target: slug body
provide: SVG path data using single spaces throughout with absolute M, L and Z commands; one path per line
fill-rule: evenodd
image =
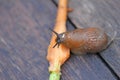
M 59 34 L 58 33 L 59 37 L 57 39 L 56 37 L 56 42 L 62 43 L 63 44 L 67 47 L 71 49 L 70 50 L 75 54 L 78 55 L 88 53 L 95 53 L 99 52 L 103 50 L 107 47 L 108 43 L 108 37 L 106 33 L 100 28 L 94 27 L 89 27 L 91 28 L 76 29 L 72 31 L 66 32 Z

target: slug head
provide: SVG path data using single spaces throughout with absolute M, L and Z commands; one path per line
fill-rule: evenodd
M 57 37 L 55 41 L 56 41 L 56 44 L 52 47 L 55 48 L 58 44 L 58 48 L 59 47 L 62 41 L 61 40 L 61 34 L 59 34 L 50 28 L 49 28 Z

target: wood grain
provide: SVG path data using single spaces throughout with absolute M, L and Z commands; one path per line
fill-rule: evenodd
M 51 0 L 0 0 L 0 80 L 48 80 L 49 73 L 48 72 L 48 63 L 46 59 L 47 49 L 51 35 L 51 33 L 48 29 L 48 27 L 54 28 L 53 27 L 55 22 L 56 12 L 56 7 L 52 2 Z M 71 54 L 71 58 L 63 65 L 62 70 L 62 80 L 116 80 L 116 79 L 105 65 L 97 55 L 86 55 L 79 57 L 72 55 Z M 68 23 L 69 29 L 73 29 L 71 24 Z
M 49 27 L 53 27 L 56 13 L 56 9 L 52 2 L 51 2 L 48 0 L 35 0 L 37 1 L 31 0 L 10 0 L 12 1 L 6 0 L 1 0 L 0 3 L 1 4 L 0 7 L 0 80 L 48 80 L 49 75 L 48 70 L 48 63 L 46 59 L 47 49 L 48 43 L 49 45 L 50 33 L 51 33 L 48 28 Z

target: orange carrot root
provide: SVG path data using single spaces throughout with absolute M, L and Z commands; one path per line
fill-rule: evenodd
M 48 49 L 47 60 L 48 60 L 50 65 L 49 68 L 49 72 L 54 73 L 54 76 L 53 74 L 51 75 L 50 76 L 50 80 L 54 79 L 53 80 L 55 79 L 51 78 L 56 76 L 58 78 L 55 80 L 59 80 L 58 77 L 58 73 L 60 76 L 60 68 L 63 63 L 69 58 L 70 54 L 70 49 L 69 49 L 62 44 L 60 44 L 59 48 L 57 47 L 53 48 L 54 44 L 55 46 L 56 40 L 55 42 L 56 37 L 53 33 L 50 44 L 48 47 Z M 66 27 L 67 13 L 68 9 L 67 8 L 67 0 L 59 0 L 58 11 L 56 19 L 56 23 L 54 29 L 54 31 L 58 32 L 56 33 L 61 33 L 66 31 Z

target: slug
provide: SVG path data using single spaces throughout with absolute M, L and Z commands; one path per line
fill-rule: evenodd
M 55 42 L 56 40 L 56 44 L 52 47 L 54 48 L 57 44 L 59 48 L 60 43 L 61 44 L 62 44 L 67 47 L 70 48 L 71 52 L 76 55 L 79 55 L 89 53 L 97 53 L 102 51 L 108 47 L 108 46 L 111 42 L 109 44 L 108 38 L 109 38 L 107 34 L 100 28 L 96 27 L 88 27 L 90 28 L 76 29 L 72 31 L 65 32 L 58 34 L 58 33 L 51 29 L 56 35 L 57 36 Z

